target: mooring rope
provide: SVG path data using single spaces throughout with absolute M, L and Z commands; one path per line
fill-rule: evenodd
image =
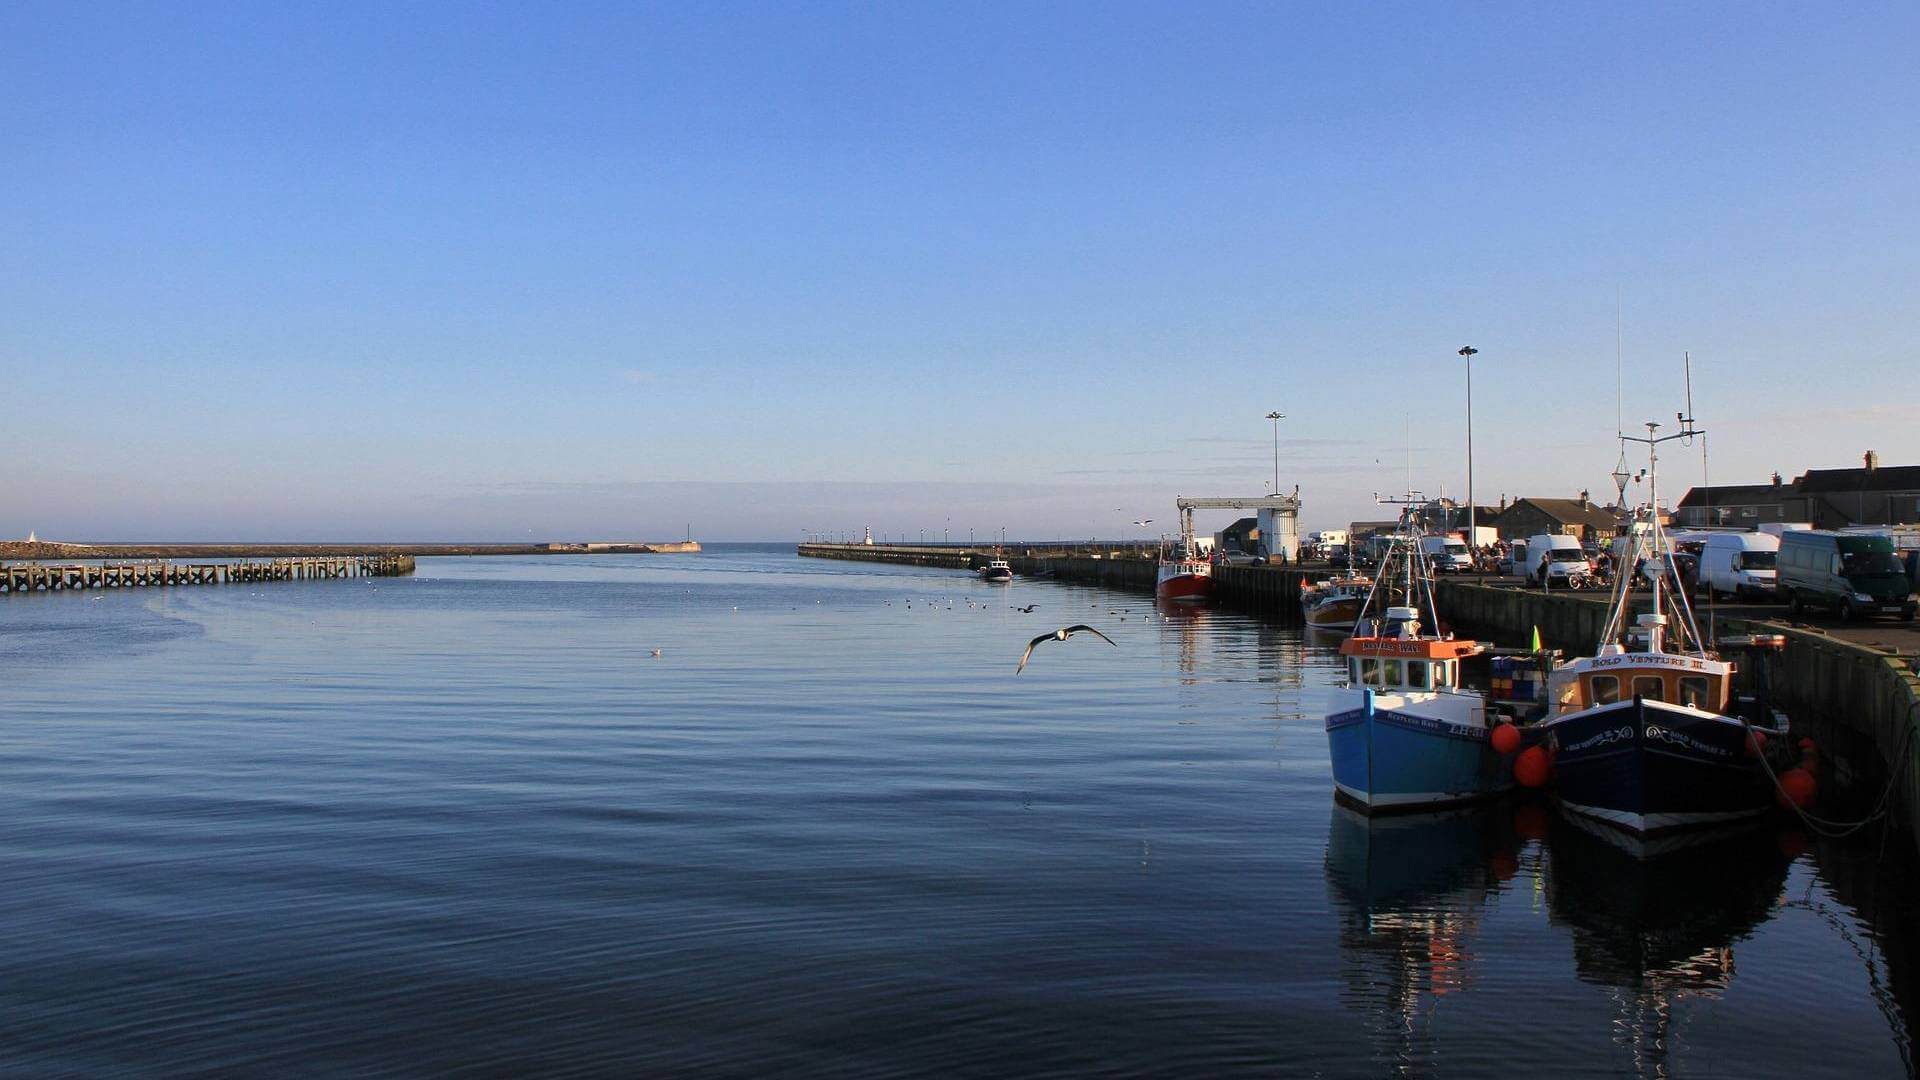
M 1920 709 L 1920 700 L 1909 703 L 1906 727 L 1899 748 L 1890 760 L 1888 780 L 1871 813 L 1865 818 L 1852 822 L 1830 820 L 1808 813 L 1786 791 L 1763 750 L 1759 750 L 1753 739 L 1756 730 L 1743 715 L 1741 722 L 1748 735 L 1749 745 L 1755 745 L 1756 755 L 1781 799 L 1812 832 L 1830 839 L 1845 838 L 1886 816 L 1890 809 L 1892 795 L 1901 778 L 1901 769 L 1906 762 L 1915 731 L 1915 712 Z

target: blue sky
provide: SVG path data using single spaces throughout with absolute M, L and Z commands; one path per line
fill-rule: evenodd
M 1462 344 L 1474 343 L 1477 495 L 1603 493 L 1616 458 L 1615 301 L 1619 301 L 1629 423 L 1681 407 L 1680 355 L 1690 349 L 1718 482 L 1852 464 L 1870 447 L 1890 463 L 1919 462 L 1920 6 L 1900 5 L 367 5 L 14 5 L 0 8 L 0 365 L 14 405 L 0 429 L 0 534 L 95 538 L 501 538 L 598 536 L 792 539 L 806 529 L 1110 535 L 1131 518 L 1169 519 L 1175 494 L 1258 494 L 1271 480 L 1269 410 L 1282 410 L 1282 481 L 1300 485 L 1310 528 L 1370 516 L 1376 490 L 1464 488 Z M 1670 473 L 1677 488 L 1701 475 L 1691 452 Z

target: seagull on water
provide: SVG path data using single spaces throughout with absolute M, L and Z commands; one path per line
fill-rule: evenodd
M 1021 673 L 1037 645 L 1050 640 L 1065 641 L 1074 634 L 1084 632 L 1093 634 L 1109 644 L 1117 646 L 1111 639 L 1093 627 L 1083 624 L 1076 625 L 1059 629 L 1036 637 L 1030 641 L 1016 669 L 1016 674 Z

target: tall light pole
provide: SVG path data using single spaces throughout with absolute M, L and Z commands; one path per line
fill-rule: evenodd
M 1467 495 L 1469 514 L 1469 529 L 1468 546 L 1470 553 L 1478 546 L 1477 521 L 1477 507 L 1474 494 L 1472 432 L 1471 359 L 1479 351 L 1471 346 L 1462 346 L 1457 353 L 1466 360 L 1466 401 Z
M 1273 411 L 1264 417 L 1272 421 L 1273 435 L 1274 482 L 1270 494 L 1278 495 L 1279 489 L 1278 434 L 1278 421 L 1285 418 L 1284 414 Z

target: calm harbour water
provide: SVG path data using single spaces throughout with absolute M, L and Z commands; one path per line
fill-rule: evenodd
M 0 1073 L 1038 1076 L 1910 1075 L 1906 1013 L 1915 1005 L 1909 861 L 1872 845 L 1818 845 L 1773 827 L 1642 864 L 1533 806 L 1369 825 L 1332 806 L 1321 717 L 1337 674 L 1329 647 L 1222 610 L 1159 613 L 1147 598 L 1043 581 L 988 587 L 959 572 L 797 559 L 787 547 L 733 547 L 698 556 L 423 559 L 414 578 L 0 598 Z M 1024 675 L 1013 668 L 1029 636 L 1085 620 L 1114 637 L 1042 644 Z

